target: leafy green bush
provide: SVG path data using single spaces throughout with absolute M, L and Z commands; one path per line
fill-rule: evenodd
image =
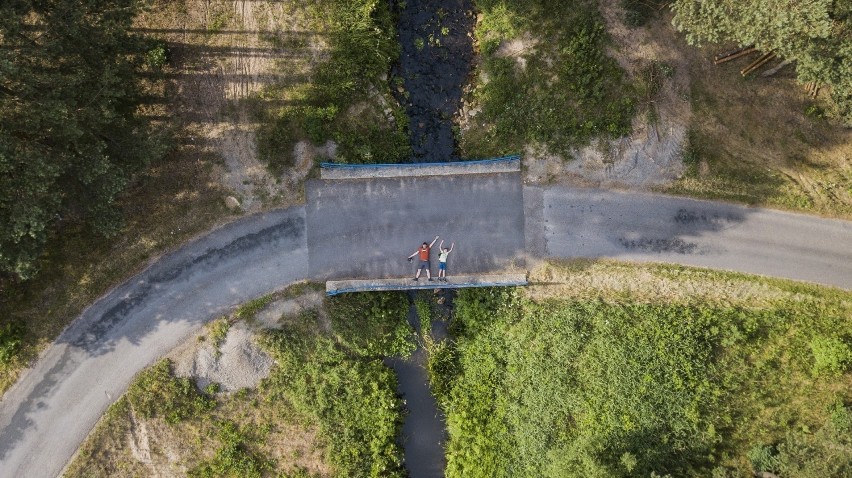
M 377 292 L 367 294 L 363 293 L 345 294 L 329 298 L 327 303 L 330 317 L 334 330 L 343 345 L 362 356 L 371 357 L 408 356 L 414 349 L 413 335 L 407 321 L 408 301 L 404 294 L 396 292 Z
M 777 445 L 776 449 L 763 445 L 758 445 L 748 454 L 755 471 L 772 471 L 783 477 L 810 478 L 839 477 L 852 476 L 852 413 L 852 409 L 837 403 L 832 409 L 829 416 L 816 432 L 799 429 L 789 430 L 783 441 Z
M 370 99 L 371 87 L 383 94 L 389 93 L 388 81 L 380 79 L 387 74 L 399 55 L 395 26 L 388 3 L 374 0 L 322 0 L 311 4 L 310 9 L 318 25 L 326 33 L 330 48 L 329 60 L 318 67 L 307 90 L 299 93 L 300 104 L 283 108 L 274 118 L 264 119 L 266 124 L 258 131 L 258 154 L 275 172 L 293 164 L 291 152 L 296 141 L 305 137 L 316 144 L 332 139 L 339 144 L 336 161 L 352 163 L 397 163 L 411 155 L 407 131 L 407 119 L 400 108 L 392 108 L 393 119 L 386 118 L 383 108 Z M 350 110 L 354 105 L 365 106 L 356 114 L 351 114 Z
M 146 418 L 161 417 L 170 424 L 174 424 L 186 419 L 198 416 L 213 409 L 216 401 L 200 393 L 191 379 L 175 377 L 172 372 L 172 364 L 169 359 L 165 359 L 141 373 L 131 386 L 126 395 L 129 403 L 135 412 Z
M 752 467 L 755 472 L 777 472 L 778 464 L 777 453 L 778 452 L 771 447 L 764 445 L 757 445 L 748 451 L 748 458 Z
M 164 66 L 170 62 L 171 53 L 167 43 L 163 40 L 153 40 L 148 43 L 148 48 L 145 54 L 145 64 L 150 68 L 156 70 L 161 70 Z
M 607 35 L 596 2 L 588 0 L 569 2 L 552 2 L 541 0 L 522 2 L 506 2 L 495 0 L 477 0 L 477 4 L 483 16 L 476 33 L 482 54 L 481 77 L 488 78 L 476 86 L 474 97 L 481 106 L 481 113 L 476 116 L 477 126 L 465 133 L 461 143 L 467 155 L 475 157 L 495 156 L 523 150 L 526 145 L 543 146 L 555 152 L 569 154 L 571 148 L 586 143 L 595 136 L 613 137 L 629 133 L 635 108 L 634 94 L 624 79 L 624 74 L 615 61 L 606 54 Z M 519 36 L 524 32 L 534 32 L 539 42 L 522 54 L 526 66 L 520 66 L 515 58 L 497 54 L 498 45 Z
M 458 362 L 454 344 L 451 340 L 447 339 L 440 342 L 436 342 L 431 340 L 427 340 L 426 347 L 428 354 L 426 367 L 430 382 L 431 391 L 438 402 L 442 402 L 447 401 L 452 382 L 458 372 Z
M 333 329 L 329 335 L 324 333 L 315 325 L 295 323 L 267 336 L 263 343 L 278 364 L 262 386 L 266 400 L 285 401 L 304 417 L 319 424 L 321 436 L 329 443 L 329 455 L 336 469 L 337 476 L 403 477 L 402 451 L 397 441 L 402 421 L 402 402 L 396 394 L 396 376 L 382 361 L 385 356 L 409 354 L 413 347 L 412 332 L 406 319 L 408 301 L 403 293 L 361 293 L 336 296 L 326 302 Z M 303 320 L 312 319 L 306 315 Z
M 432 307 L 428 293 L 420 294 L 414 299 L 415 310 L 416 309 L 419 320 L 420 330 L 421 335 L 425 336 L 431 334 L 432 320 Z
M 259 455 L 251 450 L 250 444 L 257 441 L 255 437 L 250 436 L 231 421 L 225 421 L 219 424 L 218 438 L 221 444 L 214 457 L 210 460 L 202 463 L 189 471 L 188 476 L 198 478 L 218 478 L 222 477 L 243 478 L 260 478 L 264 472 L 273 468 L 273 462 Z
M 400 401 L 396 394 L 396 376 L 377 358 L 356 358 L 334 341 L 324 337 L 306 338 L 284 332 L 272 333 L 266 345 L 279 365 L 263 385 L 270 400 L 286 400 L 300 413 L 317 421 L 322 435 L 330 443 L 330 456 L 340 476 L 402 476 L 401 451 L 395 439 L 401 426 Z
M 852 363 L 852 351 L 848 345 L 838 337 L 825 337 L 819 336 L 811 340 L 810 345 L 814 359 L 813 368 L 812 368 L 814 375 L 818 376 L 823 375 L 839 375 L 845 371 Z
M 0 326 L 0 364 L 7 364 L 13 359 L 20 349 L 23 336 L 23 328 L 18 322 L 12 322 Z

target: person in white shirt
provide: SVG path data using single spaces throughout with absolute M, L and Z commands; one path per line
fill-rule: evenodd
M 439 258 L 439 267 L 438 280 L 446 282 L 446 273 L 447 257 L 452 251 L 454 247 L 454 241 L 451 245 L 449 249 L 443 247 L 444 242 L 442 239 L 439 248 L 440 250 L 438 260 Z

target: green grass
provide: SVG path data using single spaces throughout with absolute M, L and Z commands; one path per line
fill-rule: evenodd
M 849 416 L 852 403 L 852 374 L 844 346 L 852 337 L 852 295 L 838 290 L 771 282 L 715 273 L 721 279 L 764 292 L 763 300 L 739 302 L 695 298 L 672 301 L 663 297 L 667 273 L 695 279 L 689 270 L 643 268 L 650 283 L 658 281 L 658 298 L 634 298 L 629 294 L 601 295 L 590 289 L 576 297 L 565 296 L 559 286 L 537 286 L 530 294 L 514 289 L 471 289 L 458 292 L 453 345 L 430 355 L 429 366 L 439 403 L 448 416 L 447 476 L 524 476 L 603 477 L 667 475 L 676 476 L 745 476 L 757 471 L 784 471 L 781 476 L 842 476 L 852 469 Z M 750 449 L 766 447 L 775 469 L 758 469 L 749 458 Z M 785 293 L 768 294 L 776 286 Z M 725 290 L 733 286 L 717 281 Z
M 481 56 L 480 70 L 472 99 L 482 109 L 459 139 L 464 157 L 493 157 L 524 150 L 527 145 L 539 146 L 568 156 L 572 147 L 584 144 L 594 137 L 615 137 L 629 133 L 635 108 L 634 94 L 621 69 L 605 52 L 609 40 L 596 2 L 583 0 L 578 2 L 551 2 L 543 0 L 524 2 L 505 2 L 494 0 L 478 0 L 476 4 L 482 16 L 475 33 Z M 521 66 L 516 59 L 498 54 L 501 44 L 531 33 L 533 43 L 521 55 L 525 60 L 525 66 Z
M 333 334 L 319 333 L 315 317 L 305 313 L 301 323 L 292 323 L 283 330 L 271 333 L 265 341 L 265 346 L 279 364 L 262 388 L 268 400 L 289 402 L 298 413 L 319 424 L 321 434 L 329 442 L 330 460 L 335 466 L 337 476 L 401 477 L 405 475 L 401 463 L 401 450 L 397 442 L 402 420 L 400 399 L 396 394 L 396 376 L 382 361 L 385 356 L 408 355 L 413 349 L 413 333 L 407 322 L 408 301 L 403 293 L 363 293 L 343 295 L 328 299 L 326 307 L 332 322 Z
M 147 432 L 153 464 L 184 467 L 194 477 L 326 476 L 403 477 L 402 452 L 397 440 L 402 420 L 402 401 L 396 394 L 396 377 L 381 360 L 388 355 L 407 355 L 414 347 L 414 334 L 406 320 L 409 304 L 403 293 L 369 293 L 344 295 L 326 300 L 321 309 L 304 310 L 299 317 L 288 318 L 282 330 L 267 332 L 260 341 L 277 362 L 269 375 L 256 390 L 245 389 L 232 394 L 211 394 L 198 390 L 189 379 L 174 377 L 170 362 L 164 360 L 139 375 L 128 391 L 110 409 L 83 446 L 78 457 L 70 466 L 68 476 L 112 476 L 127 471 L 135 475 L 151 474 L 129 450 L 131 440 L 138 440 L 143 426 Z M 316 292 L 316 284 L 299 284 L 272 296 L 272 301 Z M 326 331 L 321 323 L 323 314 L 331 318 L 332 330 Z M 260 300 L 250 302 L 238 310 L 252 310 Z
M 167 423 L 175 424 L 187 419 L 202 416 L 215 406 L 215 401 L 198 390 L 190 379 L 174 377 L 172 370 L 172 362 L 165 358 L 152 367 L 142 372 L 127 391 L 126 398 L 130 406 L 141 416 L 145 418 L 162 417 Z

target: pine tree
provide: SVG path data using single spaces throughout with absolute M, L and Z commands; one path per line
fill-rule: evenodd
M 673 22 L 677 29 L 686 33 L 687 40 L 692 44 L 711 42 L 735 42 L 742 45 L 753 44 L 762 51 L 774 51 L 781 57 L 796 61 L 797 76 L 801 83 L 814 82 L 830 86 L 833 105 L 833 115 L 848 125 L 852 125 L 852 0 L 675 0 L 672 7 L 675 14 Z
M 128 33 L 138 6 L 136 0 L 6 0 L 0 7 L 0 270 L 24 279 L 34 273 L 36 262 L 56 225 L 61 221 L 82 221 L 100 234 L 116 234 L 122 223 L 116 197 L 125 188 L 131 177 L 163 150 L 152 138 L 150 128 L 137 114 L 140 85 L 138 77 L 144 56 L 145 43 L 142 38 Z

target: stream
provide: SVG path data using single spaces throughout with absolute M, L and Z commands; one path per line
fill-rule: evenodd
M 402 87 L 395 91 L 398 100 L 405 108 L 410 121 L 409 125 L 412 154 L 410 163 L 458 161 L 453 121 L 460 109 L 464 86 L 468 83 L 474 57 L 472 34 L 476 18 L 472 0 L 400 0 L 391 2 L 399 21 L 397 27 L 401 50 L 400 61 L 392 71 L 394 77 L 402 79 Z M 419 342 L 417 348 L 408 359 L 388 358 L 385 363 L 396 372 L 398 379 L 398 392 L 405 401 L 407 410 L 400 439 L 404 450 L 405 466 L 411 478 L 443 478 L 446 464 L 444 445 L 447 439 L 445 419 L 432 394 L 426 368 L 427 352 Z M 430 333 L 435 340 L 445 340 L 448 334 L 446 321 L 432 321 Z M 417 310 L 412 304 L 407 320 L 422 338 Z M 450 307 L 453 294 L 444 290 L 446 305 L 442 306 L 445 311 Z M 413 303 L 414 293 L 410 291 L 409 296 Z
M 407 360 L 397 357 L 385 359 L 385 363 L 396 372 L 398 379 L 397 391 L 403 398 L 408 412 L 404 419 L 401 441 L 405 456 L 405 465 L 410 478 L 434 478 L 443 477 L 446 463 L 443 445 L 447 438 L 445 426 L 445 419 L 432 394 L 426 369 L 427 353 L 419 339 L 417 348 Z M 430 334 L 437 341 L 444 340 L 447 336 L 447 323 L 443 321 L 432 321 Z M 412 302 L 408 314 L 408 322 L 420 337 L 425 334 L 420 329 L 420 319 Z M 409 296 L 413 303 L 415 293 L 410 291 Z
M 476 15 L 472 0 L 407 0 L 393 3 L 399 20 L 397 26 L 401 50 L 400 61 L 393 71 L 394 76 L 403 79 L 404 91 L 396 90 L 397 99 L 405 106 L 410 122 L 410 138 L 413 154 L 410 162 L 445 162 L 459 159 L 455 151 L 455 139 L 452 119 L 458 114 L 464 87 L 468 81 L 474 56 L 472 36 Z

